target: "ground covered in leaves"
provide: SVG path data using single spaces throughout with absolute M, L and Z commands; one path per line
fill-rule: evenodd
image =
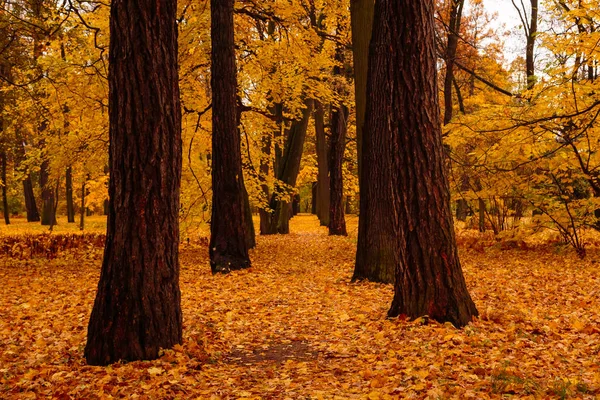
M 24 259 L 22 253 L 0 256 L 0 398 L 133 398 L 148 399 L 171 398 L 341 399 L 350 398 L 461 398 L 596 398 L 600 393 L 600 272 L 598 250 L 590 249 L 584 262 L 560 248 L 533 249 L 461 248 L 461 256 L 468 285 L 481 317 L 463 330 L 421 319 L 412 321 L 385 318 L 392 296 L 392 287 L 370 283 L 350 283 L 356 242 L 356 218 L 350 219 L 350 238 L 330 238 L 311 215 L 293 218 L 291 235 L 258 238 L 258 247 L 252 253 L 253 268 L 225 276 L 211 276 L 206 247 L 201 241 L 183 245 L 181 283 L 184 319 L 184 342 L 155 361 L 120 363 L 105 368 L 86 366 L 82 357 L 87 325 L 99 275 L 101 251 L 88 246 L 84 250 L 69 249 L 50 259 L 36 254 Z

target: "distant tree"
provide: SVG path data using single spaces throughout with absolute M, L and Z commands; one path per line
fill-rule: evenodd
M 393 262 L 395 267 L 395 294 L 388 316 L 404 315 L 414 318 L 426 315 L 438 321 L 448 321 L 457 326 L 464 326 L 478 313 L 467 290 L 457 252 L 450 203 L 450 191 L 445 169 L 441 133 L 434 37 L 434 0 L 376 0 L 373 32 L 369 60 L 366 118 L 363 141 L 364 163 L 362 169 L 362 185 L 366 190 L 361 199 L 361 206 L 357 261 L 369 256 L 385 258 L 385 262 Z M 367 236 L 364 219 L 370 224 L 372 232 L 384 232 L 375 239 Z M 381 204 L 377 202 L 382 195 L 390 197 Z
M 211 268 L 213 272 L 227 273 L 231 271 L 251 267 L 248 252 L 248 241 L 246 235 L 246 211 L 244 203 L 244 187 L 242 170 L 240 136 L 238 128 L 237 79 L 235 53 L 234 30 L 234 0 L 211 0 L 211 33 L 212 49 L 211 53 L 212 121 L 212 183 L 213 193 L 210 242 L 209 249 Z
M 105 365 L 121 360 L 153 359 L 158 357 L 160 348 L 169 348 L 182 341 L 182 322 L 178 256 L 181 165 L 181 116 L 178 81 L 177 8 L 176 0 L 113 0 L 110 17 L 109 83 L 110 154 L 109 211 L 106 244 L 98 291 L 90 319 L 85 356 L 88 364 Z

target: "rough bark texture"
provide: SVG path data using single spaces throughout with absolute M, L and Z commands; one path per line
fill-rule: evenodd
M 328 147 L 325 129 L 325 124 L 324 120 L 325 114 L 323 106 L 319 101 L 315 101 L 314 119 L 315 127 L 316 148 L 317 162 L 317 177 L 316 200 L 316 207 L 317 215 L 320 221 L 320 226 L 328 226 L 330 217 L 329 207 L 330 203 L 330 187 L 328 157 Z
M 365 145 L 370 142 L 368 150 L 370 157 L 383 156 L 385 166 L 392 171 L 391 176 L 383 173 L 381 162 L 372 166 L 366 163 L 363 167 L 364 175 L 374 179 L 374 186 L 391 193 L 391 207 L 386 204 L 387 220 L 381 222 L 394 228 L 393 235 L 388 240 L 396 243 L 392 257 L 396 264 L 395 294 L 388 316 L 404 315 L 415 318 L 426 315 L 440 322 L 448 321 L 459 327 L 466 324 L 478 313 L 467 290 L 457 252 L 450 203 L 450 191 L 445 169 L 439 114 L 435 45 L 434 40 L 434 0 L 377 0 L 375 8 L 375 19 L 369 64 L 368 99 L 365 128 Z M 366 205 L 375 208 L 380 207 L 370 201 Z M 366 207 L 365 214 L 372 215 L 373 211 Z
M 157 359 L 160 348 L 169 348 L 182 341 L 182 318 L 180 302 L 178 249 L 179 243 L 179 198 L 181 174 L 181 117 L 178 80 L 176 0 L 112 0 L 110 20 L 109 91 L 110 180 L 109 185 L 110 208 L 104 257 L 98 291 L 90 320 L 85 356 L 89 364 L 104 365 L 121 360 Z
M 238 128 L 237 103 L 237 83 L 234 40 L 233 0 L 211 0 L 211 30 L 212 50 L 211 54 L 212 120 L 212 182 L 213 192 L 211 226 L 211 238 L 209 248 L 210 262 L 213 273 L 227 273 L 234 270 L 250 267 L 246 231 L 243 182 L 240 139 Z
M 353 58 L 354 64 L 355 99 L 356 109 L 356 133 L 358 160 L 359 180 L 359 187 L 361 187 L 363 158 L 363 128 L 364 124 L 367 98 L 367 80 L 369 53 L 369 46 L 371 38 L 373 22 L 374 4 L 375 0 L 351 0 L 350 4 Z
M 67 213 L 68 223 L 75 223 L 75 213 L 73 195 L 73 189 L 72 168 L 67 166 L 66 173 L 66 193 Z
M 8 204 L 7 187 L 7 155 L 5 150 L 0 151 L 0 164 L 1 172 L 0 178 L 2 186 L 2 199 L 4 219 L 6 225 L 10 225 L 10 212 Z

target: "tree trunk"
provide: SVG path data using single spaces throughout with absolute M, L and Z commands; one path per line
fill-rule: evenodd
M 378 155 L 383 161 L 363 164 L 363 183 L 371 188 L 361 202 L 361 216 L 386 215 L 388 219 L 379 221 L 390 227 L 391 235 L 386 238 L 392 251 L 389 255 L 396 267 L 395 294 L 388 316 L 404 315 L 413 318 L 426 315 L 435 320 L 464 327 L 478 313 L 467 290 L 457 252 L 450 203 L 450 192 L 444 164 L 444 152 L 441 138 L 434 36 L 434 0 L 376 0 L 375 19 L 369 64 L 368 98 L 364 137 L 365 152 L 371 159 Z M 391 198 L 382 207 L 372 200 L 376 191 L 382 192 Z M 364 229 L 360 232 L 358 252 L 364 254 L 365 242 Z M 391 173 L 381 169 L 386 167 Z
M 374 4 L 374 0 L 351 0 L 350 5 L 352 40 L 352 47 L 354 66 L 355 100 L 356 108 L 356 132 L 358 163 L 359 186 L 362 191 L 362 166 L 364 162 L 363 157 L 363 134 L 367 97 L 367 79 L 369 55 L 369 47 L 371 38 L 373 22 Z
M 42 211 L 41 224 L 50 226 L 56 224 L 55 208 L 55 200 L 54 192 L 52 186 L 49 181 L 49 164 L 47 160 L 44 160 L 41 165 L 40 172 L 40 184 L 42 195 Z
M 300 164 L 309 121 L 313 108 L 313 100 L 310 99 L 305 102 L 306 108 L 304 109 L 302 119 L 293 121 L 291 126 L 288 132 L 283 154 L 280 159 L 277 179 L 288 187 L 295 187 L 300 168 Z M 265 234 L 289 234 L 290 205 L 287 200 L 279 198 L 279 194 L 289 195 L 289 193 L 282 193 L 285 189 L 280 189 L 278 194 L 276 190 L 271 196 L 270 205 L 272 212 L 269 217 L 269 224 L 268 229 Z
M 6 225 L 10 225 L 10 212 L 8 204 L 7 187 L 7 159 L 6 150 L 1 150 L 0 155 L 1 173 L 0 177 L 2 185 L 2 198 L 4 219 Z
M 245 230 L 246 234 L 246 241 L 248 249 L 252 249 L 256 247 L 256 238 L 253 219 L 252 211 L 247 190 L 243 181 L 242 180 L 242 185 L 244 205 L 244 213 L 246 228 Z
M 347 123 L 349 110 L 346 105 L 342 103 L 338 105 L 332 104 L 331 110 L 331 134 L 329 152 L 330 199 L 330 206 L 329 211 L 330 215 L 329 232 L 330 235 L 336 235 L 347 236 L 344 208 L 343 161 L 346 143 Z M 340 64 L 344 63 L 343 49 L 339 44 L 336 50 L 335 58 L 338 63 L 334 68 L 333 75 L 342 78 L 342 68 Z M 338 83 L 334 90 L 341 99 L 344 93 L 343 83 Z
M 317 215 L 317 187 L 318 183 L 317 182 L 313 182 L 311 188 L 312 197 L 311 200 L 311 214 L 316 215 Z
M 161 348 L 166 349 L 182 342 L 182 319 L 179 283 L 179 222 L 181 167 L 182 159 L 180 99 L 178 81 L 176 1 L 158 0 L 113 0 L 111 5 L 109 67 L 109 126 L 110 148 L 109 214 L 104 257 L 98 290 L 88 329 L 88 339 L 84 354 L 89 364 L 104 365 L 122 360 L 156 359 Z
M 33 185 L 31 175 L 27 175 L 26 179 L 23 181 L 23 185 L 27 217 L 27 222 L 40 222 L 40 217 L 37 206 L 33 189 Z
M 72 171 L 72 167 L 67 167 L 66 172 L 66 193 L 67 213 L 68 223 L 75 223 L 75 214 L 73 196 L 73 188 Z
M 316 210 L 321 226 L 328 226 L 330 218 L 329 203 L 330 205 L 330 184 L 328 160 L 328 148 L 325 130 L 324 113 L 323 105 L 319 101 L 315 101 L 314 119 L 315 127 L 317 166 Z
M 212 110 L 212 182 L 213 192 L 211 226 L 211 236 L 209 250 L 211 268 L 213 273 L 227 273 L 231 271 L 250 267 L 246 231 L 240 137 L 238 129 L 237 102 L 237 83 L 235 55 L 233 10 L 234 0 L 211 0 L 211 38 L 212 42 L 211 63 Z
M 464 199 L 459 199 L 457 200 L 456 201 L 456 219 L 459 221 L 465 221 L 467 217 L 468 211 L 468 202 Z
M 453 98 L 452 93 L 454 77 L 454 64 L 456 56 L 464 0 L 450 0 L 450 18 L 448 26 L 447 45 L 444 57 L 446 65 L 446 70 L 444 82 L 444 125 L 448 124 L 451 120 L 453 116 Z
M 480 197 L 478 201 L 479 205 L 479 211 L 478 209 L 479 215 L 479 231 L 481 232 L 485 232 L 486 228 L 485 227 L 485 219 L 486 207 L 485 200 L 481 198 Z
M 82 184 L 81 195 L 80 219 L 80 222 L 79 227 L 81 231 L 83 231 L 85 227 L 85 219 L 86 209 L 85 205 L 86 191 L 86 183 L 87 179 L 85 177 L 84 180 Z

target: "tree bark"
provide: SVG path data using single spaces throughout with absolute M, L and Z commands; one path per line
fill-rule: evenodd
M 363 165 L 363 182 L 369 188 L 365 201 L 361 201 L 361 216 L 387 215 L 387 220 L 380 220 L 392 232 L 387 238 L 389 254 L 395 265 L 395 294 L 388 316 L 404 315 L 413 318 L 426 315 L 435 320 L 464 327 L 478 313 L 467 289 L 460 264 L 455 240 L 451 210 L 449 185 L 444 166 L 444 155 L 440 126 L 434 34 L 434 0 L 376 0 L 375 19 L 369 64 L 368 97 L 364 136 L 365 151 L 371 161 Z M 373 202 L 375 190 L 390 195 L 383 207 Z M 364 254 L 365 230 L 359 229 L 359 252 Z M 383 161 L 371 160 L 378 155 Z M 392 173 L 387 173 L 381 168 L 386 168 Z M 384 212 L 375 213 L 382 208 Z
M 181 120 L 178 80 L 176 1 L 164 0 L 113 0 L 111 5 L 109 67 L 109 127 L 110 149 L 109 214 L 104 257 L 98 289 L 88 328 L 88 339 L 84 354 L 89 365 L 105 365 L 121 360 L 156 359 L 161 348 L 169 348 L 182 342 L 182 322 L 178 251 L 181 166 L 182 161 Z
M 485 232 L 486 228 L 485 227 L 485 219 L 486 207 L 485 200 L 481 198 L 480 197 L 478 201 L 479 207 L 478 208 L 479 218 L 479 231 L 481 232 Z
M 315 127 L 317 166 L 316 210 L 321 226 L 328 226 L 330 219 L 330 184 L 328 158 L 328 148 L 325 127 L 324 117 L 325 115 L 323 106 L 319 101 L 315 101 L 314 119 Z
M 448 124 L 451 120 L 453 116 L 453 98 L 452 93 L 454 78 L 454 65 L 458 44 L 459 34 L 464 0 L 450 0 L 450 18 L 448 26 L 447 43 L 446 49 L 444 57 L 446 65 L 446 69 L 444 83 L 444 125 Z
M 43 160 L 40 169 L 40 184 L 42 195 L 42 211 L 41 224 L 50 226 L 56 224 L 55 205 L 55 198 L 53 188 L 49 181 L 49 164 L 48 160 Z
M 338 83 L 334 90 L 341 100 L 339 105 L 332 104 L 331 110 L 331 134 L 329 150 L 330 201 L 329 214 L 330 212 L 329 234 L 334 235 L 347 236 L 344 209 L 343 162 L 346 143 L 347 123 L 349 111 L 347 106 L 343 103 L 344 89 L 342 83 Z M 335 59 L 338 63 L 334 68 L 333 75 L 343 80 L 342 69 L 342 65 L 344 62 L 343 48 L 339 44 L 336 50 Z
M 354 66 L 355 100 L 356 108 L 356 132 L 358 163 L 359 185 L 362 189 L 361 185 L 363 158 L 363 129 L 365 118 L 367 95 L 367 79 L 369 55 L 369 48 L 372 32 L 374 8 L 375 0 L 351 0 L 350 5 L 352 40 L 352 47 Z
M 212 50 L 211 54 L 212 119 L 213 132 L 212 137 L 212 181 L 213 193 L 211 227 L 211 236 L 209 250 L 211 268 L 213 273 L 224 273 L 250 267 L 246 231 L 240 139 L 238 128 L 237 103 L 237 76 L 235 54 L 233 10 L 234 0 L 211 0 L 211 30 Z
M 85 219 L 86 209 L 85 205 L 86 191 L 87 193 L 86 187 L 86 183 L 87 179 L 85 177 L 84 180 L 82 184 L 81 193 L 80 215 L 80 222 L 79 227 L 81 231 L 83 231 L 85 227 Z
M 295 187 L 300 168 L 300 164 L 304 146 L 309 120 L 313 110 L 313 100 L 309 99 L 305 101 L 306 108 L 303 111 L 302 119 L 293 121 L 287 134 L 287 138 L 282 156 L 280 157 L 279 168 L 277 176 L 278 180 L 283 183 L 286 187 Z M 278 195 L 289 193 L 282 193 L 286 189 L 280 189 L 278 194 L 277 190 L 271 195 L 270 206 L 272 212 L 269 216 L 269 220 L 268 229 L 265 234 L 289 234 L 290 205 L 289 201 L 283 199 Z
M 67 213 L 68 223 L 75 223 L 75 215 L 73 195 L 73 186 L 72 171 L 72 167 L 67 167 L 66 172 L 66 193 Z
M 7 155 L 5 150 L 1 150 L 0 155 L 1 173 L 0 177 L 2 185 L 2 198 L 4 219 L 6 225 L 10 225 L 10 212 L 8 204 L 7 185 Z
M 249 195 L 247 191 L 246 186 L 242 180 L 242 185 L 244 205 L 244 218 L 246 226 L 246 241 L 248 249 L 252 249 L 256 247 L 256 238 L 253 219 L 252 211 L 249 199 Z

